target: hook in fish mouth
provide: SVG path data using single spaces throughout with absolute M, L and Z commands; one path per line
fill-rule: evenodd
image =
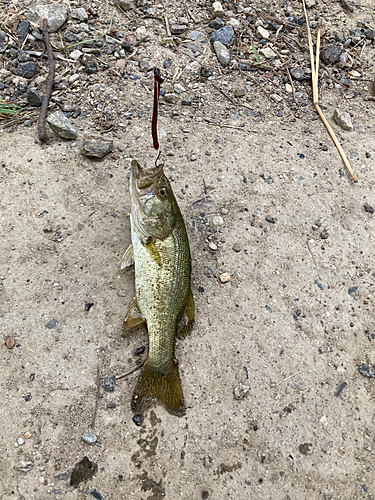
M 143 169 L 137 161 L 133 160 L 131 165 L 132 167 L 132 176 L 139 191 L 140 190 L 144 190 L 153 187 L 158 180 L 163 174 L 163 164 L 155 165 L 155 167 L 147 168 Z

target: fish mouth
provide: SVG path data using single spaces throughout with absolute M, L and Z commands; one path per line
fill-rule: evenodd
M 161 164 L 152 168 L 143 169 L 137 161 L 133 159 L 132 164 L 131 175 L 133 182 L 139 193 L 139 195 L 143 196 L 147 194 L 152 192 L 155 184 L 159 179 L 163 173 L 163 164 Z
M 145 236 L 152 236 L 146 229 L 143 222 L 147 216 L 144 212 L 143 207 L 143 202 L 155 192 L 155 186 L 157 182 L 163 174 L 163 164 L 147 169 L 143 169 L 136 160 L 133 160 L 131 166 L 130 189 L 132 204 L 131 217 L 134 224 Z

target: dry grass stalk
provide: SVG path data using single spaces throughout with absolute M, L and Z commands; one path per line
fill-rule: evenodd
M 314 56 L 312 38 L 305 4 L 305 0 L 302 0 L 307 29 L 311 66 L 312 78 L 313 100 L 314 105 L 320 117 L 328 131 L 333 141 L 341 156 L 343 161 L 351 176 L 353 182 L 357 182 L 357 179 L 345 154 L 333 130 L 324 115 L 318 103 L 318 78 L 319 64 L 320 42 L 320 30 L 318 30 L 316 48 L 316 62 Z

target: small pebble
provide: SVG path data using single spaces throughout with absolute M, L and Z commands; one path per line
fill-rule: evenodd
M 241 251 L 241 245 L 239 243 L 235 243 L 232 248 L 234 252 L 238 252 L 237 253 Z
M 15 339 L 12 337 L 8 337 L 7 339 L 6 337 L 5 343 L 8 349 L 12 349 L 14 347 L 15 343 Z
M 45 480 L 45 477 L 44 476 L 40 476 L 38 480 L 40 484 L 44 484 Z
M 87 443 L 91 445 L 94 445 L 97 441 L 97 436 L 91 433 L 87 432 L 85 432 L 82 436 L 82 440 Z
M 141 346 L 141 347 L 135 349 L 133 353 L 136 356 L 138 356 L 144 353 L 145 351 L 145 346 Z
M 217 226 L 221 226 L 225 223 L 224 222 L 221 216 L 214 216 L 213 219 L 213 225 Z
M 95 489 L 92 491 L 91 491 L 90 495 L 97 500 L 104 500 L 102 495 Z
M 113 392 L 114 390 L 114 383 L 115 377 L 113 376 L 111 377 L 104 378 L 103 383 L 104 390 L 109 392 Z
M 335 397 L 339 397 L 342 391 L 346 388 L 348 384 L 345 382 L 341 382 L 343 383 L 340 383 L 335 394 Z
M 31 394 L 27 394 L 25 397 L 25 401 L 27 402 L 31 400 L 32 399 Z
M 27 462 L 21 461 L 14 465 L 14 469 L 20 471 L 25 472 L 29 472 L 33 466 L 33 462 Z
M 365 211 L 371 214 L 375 213 L 374 212 L 374 208 L 367 203 L 364 206 Z
M 212 467 L 214 463 L 214 459 L 209 455 L 206 455 L 203 459 L 203 463 L 206 468 L 208 468 Z
M 38 92 L 34 89 L 28 89 L 27 92 L 27 101 L 30 106 L 39 107 L 41 106 L 42 102 L 42 98 Z
M 328 231 L 324 231 L 320 234 L 320 238 L 323 239 L 328 239 L 329 236 Z
M 266 216 L 266 218 L 265 218 L 267 222 L 274 224 L 276 223 L 276 219 L 270 216 Z
M 59 321 L 57 319 L 53 319 L 49 321 L 44 325 L 44 326 L 49 329 L 54 329 L 58 328 L 59 324 Z
M 211 240 L 208 245 L 211 250 L 216 251 L 218 248 L 216 244 L 214 244 Z
M 25 442 L 23 438 L 18 438 L 17 441 L 18 445 L 23 445 Z
M 337 107 L 334 111 L 333 117 L 337 124 L 341 126 L 344 130 L 353 130 L 353 126 L 351 118 L 349 113 L 340 111 Z
M 219 278 L 222 283 L 226 283 L 230 281 L 230 275 L 226 272 L 222 274 L 221 274 Z
M 97 65 L 96 61 L 92 61 L 94 62 L 89 62 L 85 67 L 85 71 L 87 75 L 95 74 L 97 71 Z
M 86 138 L 83 143 L 82 148 L 82 154 L 89 157 L 98 158 L 102 158 L 107 154 L 113 151 L 113 141 L 100 138 L 92 137 L 90 138 Z
M 136 426 L 141 426 L 143 422 L 143 419 L 141 415 L 135 415 L 134 414 L 133 419 L 132 419 Z
M 249 386 L 244 385 L 240 384 L 237 388 L 234 389 L 234 395 L 235 399 L 240 400 L 244 398 L 244 397 L 248 392 L 250 388 Z
M 24 434 L 24 438 L 26 439 L 30 439 L 32 435 L 30 431 L 26 431 Z
M 46 121 L 55 134 L 62 138 L 67 139 L 74 139 L 77 137 L 77 133 L 75 129 L 71 124 L 67 117 L 60 111 L 56 111 L 56 112 L 48 116 Z
M 358 369 L 361 375 L 368 378 L 375 378 L 375 373 L 372 372 L 369 367 L 365 365 L 361 365 Z

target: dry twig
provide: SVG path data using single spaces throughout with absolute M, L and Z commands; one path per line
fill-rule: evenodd
M 132 369 L 126 372 L 119 375 L 115 376 L 115 379 L 118 380 L 124 378 L 129 375 L 141 368 L 145 363 L 147 361 L 143 361 L 143 362 Z
M 43 96 L 41 108 L 39 117 L 38 130 L 38 135 L 40 140 L 44 142 L 47 140 L 47 136 L 45 128 L 45 122 L 49 101 L 51 94 L 53 86 L 54 80 L 54 62 L 52 48 L 47 28 L 47 19 L 43 19 L 43 35 L 46 47 L 48 58 L 49 71 L 46 86 L 45 92 Z
M 324 115 L 318 103 L 318 78 L 319 64 L 320 42 L 320 31 L 318 29 L 316 47 L 316 61 L 314 57 L 312 38 L 307 15 L 305 0 L 302 0 L 307 29 L 311 64 L 313 97 L 313 103 L 320 117 L 328 131 L 333 141 L 341 156 L 343 161 L 349 172 L 352 178 L 353 182 L 357 182 L 357 179 L 343 150 L 333 130 Z

